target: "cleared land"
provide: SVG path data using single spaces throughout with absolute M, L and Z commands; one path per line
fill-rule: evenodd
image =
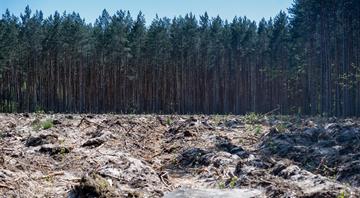
M 200 197 L 207 193 L 231 197 L 360 197 L 360 121 L 356 119 L 314 118 L 305 118 L 281 116 L 260 116 L 252 114 L 246 116 L 162 115 L 73 115 L 57 114 L 53 115 L 39 114 L 0 114 L 0 196 L 5 197 L 164 197 Z

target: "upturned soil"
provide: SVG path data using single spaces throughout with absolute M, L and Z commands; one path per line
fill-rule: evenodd
M 143 115 L 37 114 L 0 114 L 0 197 L 67 197 L 71 198 L 90 197 L 256 197 L 322 197 L 331 198 L 360 197 L 360 121 L 356 119 L 346 119 L 311 117 L 267 116 L 250 115 L 246 116 L 170 115 Z

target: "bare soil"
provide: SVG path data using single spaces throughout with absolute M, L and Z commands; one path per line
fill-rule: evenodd
M 286 197 L 334 197 L 338 198 L 353 197 L 360 197 L 360 123 L 359 119 L 306 118 L 283 116 L 258 116 L 156 115 L 140 115 L 40 114 L 0 114 L 0 197 L 67 197 L 71 198 L 92 197 L 214 197 Z

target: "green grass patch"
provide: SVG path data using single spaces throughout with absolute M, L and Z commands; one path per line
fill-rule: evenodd
M 39 131 L 40 129 L 44 129 L 44 130 L 52 128 L 54 126 L 53 121 L 52 119 L 48 119 L 44 121 L 35 121 L 32 123 L 32 127 L 34 131 Z
M 167 117 L 166 121 L 166 125 L 170 126 L 172 123 L 173 122 L 171 118 L 169 117 Z
M 52 119 L 48 119 L 42 123 L 42 128 L 45 129 L 45 130 L 53 127 L 53 120 Z
M 219 186 L 219 189 L 225 189 L 226 187 L 224 182 L 220 182 L 218 186 Z
M 351 196 L 347 194 L 349 193 L 347 193 L 343 191 L 342 192 L 338 194 L 337 198 L 347 198 Z
M 230 188 L 235 188 L 236 184 L 238 180 L 238 178 L 239 177 L 235 176 L 231 178 L 229 185 Z

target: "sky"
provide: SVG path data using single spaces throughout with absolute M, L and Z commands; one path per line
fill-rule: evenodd
M 38 10 L 42 10 L 45 17 L 53 14 L 56 10 L 61 13 L 64 11 L 70 12 L 74 11 L 80 14 L 81 17 L 85 19 L 87 23 L 94 23 L 104 8 L 112 15 L 118 10 L 129 10 L 134 19 L 140 10 L 145 16 L 146 21 L 148 25 L 155 17 L 157 13 L 159 17 L 168 17 L 172 18 L 179 15 L 185 16 L 184 15 L 191 12 L 198 17 L 207 11 L 210 17 L 216 17 L 218 14 L 222 19 L 226 19 L 230 21 L 236 16 L 247 16 L 250 20 L 260 21 L 263 17 L 267 19 L 274 16 L 282 10 L 285 11 L 291 6 L 293 0 L 0 0 L 0 11 L 2 15 L 7 8 L 12 13 L 18 16 L 23 12 L 26 5 L 29 5 L 32 11 Z

